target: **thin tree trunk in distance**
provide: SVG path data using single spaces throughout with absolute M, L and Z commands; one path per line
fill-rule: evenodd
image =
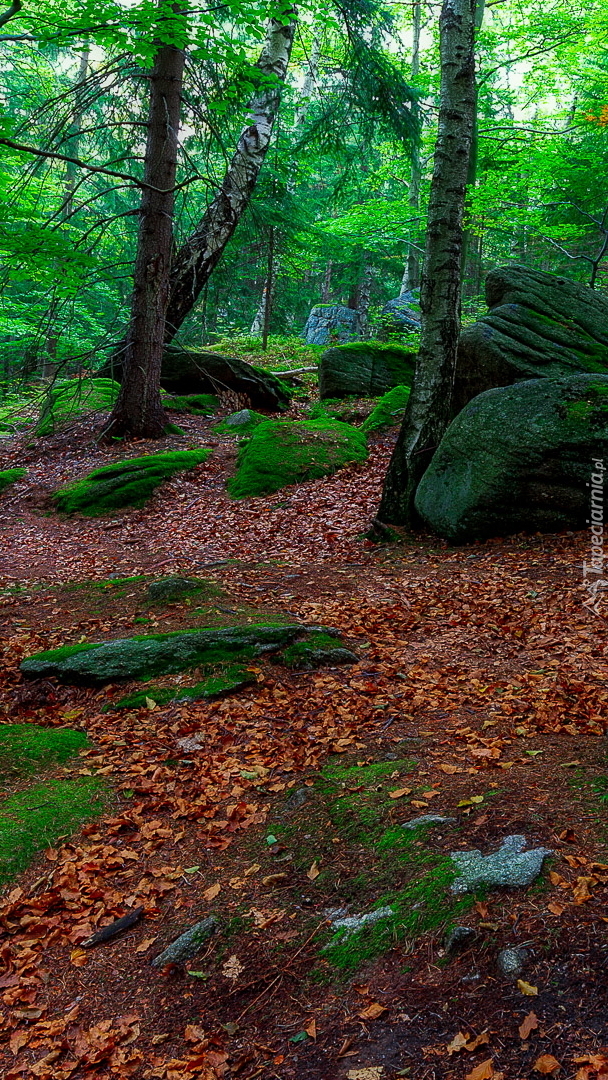
M 421 287 L 422 332 L 414 382 L 402 428 L 388 469 L 378 515 L 379 521 L 415 527 L 419 523 L 414 504 L 416 488 L 449 422 L 460 321 L 461 267 L 464 207 L 475 103 L 474 25 L 475 0 L 444 0 L 440 18 L 441 85 L 438 130 L 428 216 L 426 248 Z
M 422 0 L 415 0 L 413 11 L 413 37 L 411 71 L 411 83 L 415 88 L 420 72 L 420 47 L 422 12 Z M 420 285 L 420 260 L 418 248 L 413 245 L 409 244 L 400 292 L 400 296 Z M 419 144 L 413 145 L 408 204 L 414 216 L 418 213 L 420 201 L 421 167 Z M 419 118 L 420 112 L 417 102 L 413 101 L 411 107 L 415 117 Z
M 144 182 L 135 266 L 130 322 L 124 347 L 121 389 L 104 435 L 131 438 L 158 438 L 164 434 L 166 419 L 160 396 L 161 365 L 164 343 L 166 314 L 169 297 L 169 279 L 172 250 L 172 232 L 181 94 L 185 57 L 184 50 L 164 43 L 157 52 L 150 77 L 150 93 L 144 171 Z
M 273 18 L 269 24 L 264 45 L 257 65 L 265 76 L 274 76 L 273 82 L 264 84 L 252 102 L 247 124 L 241 133 L 236 150 L 218 192 L 195 230 L 177 253 L 172 267 L 169 304 L 167 315 L 165 341 L 170 342 L 188 315 L 222 255 L 250 199 L 269 146 L 295 34 L 295 11 L 283 15 L 284 22 Z

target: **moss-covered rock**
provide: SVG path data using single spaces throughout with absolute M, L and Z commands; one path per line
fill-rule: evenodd
M 334 420 L 321 419 L 314 421 L 267 421 L 255 428 L 251 438 L 242 444 L 238 455 L 236 476 L 227 483 L 229 493 L 234 498 L 269 494 L 291 484 L 299 483 L 333 473 L 350 462 L 364 460 L 367 455 L 366 438 L 358 429 Z
M 415 499 L 417 511 L 434 532 L 454 542 L 527 531 L 551 531 L 584 527 L 590 516 L 590 483 L 596 459 L 608 460 L 608 376 L 576 375 L 560 379 L 535 379 L 487 391 L 472 400 L 450 425 L 419 485 Z
M 27 473 L 27 469 L 17 467 L 0 471 L 0 493 L 6 488 L 24 477 Z
M 162 368 L 162 384 L 170 392 L 181 395 L 230 392 L 241 397 L 254 408 L 266 409 L 270 411 L 283 411 L 289 407 L 290 389 L 276 376 L 237 358 L 209 351 L 193 350 L 170 346 L 165 351 Z
M 90 412 L 111 410 L 118 396 L 120 384 L 109 378 L 83 378 L 68 380 L 50 389 L 44 400 L 35 431 L 36 435 L 41 436 L 49 435 L 77 417 Z
M 492 270 L 486 278 L 486 301 L 490 310 L 475 323 L 465 328 L 460 335 L 456 375 L 454 384 L 453 415 L 457 414 L 472 398 L 488 389 L 534 378 L 557 378 L 579 373 L 608 373 L 608 299 L 604 293 L 568 279 L 522 266 L 513 265 Z
M 214 433 L 238 436 L 249 435 L 259 424 L 268 420 L 268 417 L 249 409 L 243 409 L 230 415 L 213 427 Z
M 66 513 L 80 512 L 87 515 L 95 515 L 128 505 L 141 506 L 149 499 L 158 486 L 177 472 L 194 468 L 208 457 L 213 451 L 204 449 L 162 452 L 118 462 L 96 469 L 87 476 L 57 491 L 53 497 L 57 510 Z
M 214 629 L 197 629 L 157 635 L 149 635 L 98 643 L 88 643 L 63 647 L 35 654 L 23 660 L 21 670 L 25 676 L 37 678 L 56 676 L 63 682 L 77 684 L 97 684 L 132 679 L 147 679 L 163 674 L 174 673 L 203 665 L 213 665 L 275 652 L 308 635 L 314 629 L 298 624 L 234 627 Z
M 147 590 L 147 599 L 153 603 L 166 603 L 203 593 L 208 596 L 221 593 L 220 588 L 213 583 L 202 579 L 173 576 L 150 583 Z
M 194 685 L 183 687 L 162 687 L 148 686 L 143 690 L 132 693 L 103 708 L 107 709 L 132 709 L 148 707 L 152 704 L 163 705 L 173 701 L 191 701 L 217 698 L 236 692 L 246 686 L 256 682 L 255 674 L 238 665 L 230 665 L 209 675 Z
M 367 341 L 348 344 L 329 349 L 321 355 L 319 371 L 319 390 L 321 399 L 350 397 L 376 397 L 399 385 L 411 386 L 414 376 L 416 353 L 395 345 Z
M 293 669 L 310 670 L 323 666 L 358 662 L 359 658 L 355 653 L 338 643 L 334 637 L 322 632 L 310 633 L 306 639 L 296 642 L 280 653 L 278 659 L 286 666 Z
M 174 395 L 172 396 L 168 395 L 163 398 L 163 405 L 167 410 L 198 415 L 205 415 L 210 416 L 217 412 L 219 405 L 219 401 L 216 395 L 212 394 L 190 394 L 179 396 Z
M 402 421 L 409 398 L 410 390 L 408 386 L 399 385 L 391 390 L 382 397 L 361 427 L 362 432 L 368 433 L 398 424 Z

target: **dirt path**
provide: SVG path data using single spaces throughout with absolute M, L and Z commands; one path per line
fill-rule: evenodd
M 15 463 L 28 464 L 30 475 L 3 503 L 2 629 L 4 645 L 0 707 L 8 720 L 84 727 L 94 744 L 65 773 L 97 775 L 113 789 L 105 817 L 39 857 L 2 901 L 2 1048 L 6 1080 L 34 1077 L 285 1078 L 300 1080 L 517 1079 L 542 1075 L 600 1077 L 608 1036 L 606 976 L 606 775 L 604 733 L 608 695 L 604 622 L 582 608 L 581 569 L 587 539 L 581 535 L 518 538 L 450 551 L 430 540 L 376 549 L 361 538 L 375 507 L 391 439 L 376 442 L 370 464 L 263 499 L 233 504 L 222 489 L 234 452 L 227 439 L 193 479 L 175 479 L 146 508 L 107 519 L 60 522 L 43 511 L 55 485 L 109 459 L 107 450 L 74 450 L 58 437 L 45 454 L 16 444 Z M 17 669 L 22 655 L 66 641 L 122 636 L 148 615 L 136 587 L 93 607 L 89 595 L 66 592 L 65 582 L 176 571 L 202 574 L 218 588 L 218 618 L 231 619 L 231 611 L 283 612 L 337 627 L 362 658 L 354 667 L 295 674 L 261 662 L 256 686 L 221 701 L 124 712 L 100 711 L 116 692 L 22 684 Z M 506 835 L 519 834 L 556 852 L 548 869 L 532 888 L 491 891 L 457 912 L 444 885 L 420 899 L 416 884 L 457 847 L 494 851 Z M 367 956 L 328 953 L 331 909 L 367 912 L 398 888 L 407 902 L 412 930 Z M 191 967 L 152 968 L 149 961 L 183 930 L 212 912 L 221 927 Z M 385 837 L 415 816 L 432 812 L 456 819 L 405 848 L 383 853 Z M 88 951 L 81 945 L 97 927 L 142 905 L 145 917 L 119 941 Z M 524 947 L 528 954 L 521 985 L 498 972 L 497 955 L 504 947 Z M 459 954 L 444 956 L 444 924 L 456 921 L 476 932 Z M 153 625 L 172 630 L 188 623 L 188 605 L 178 603 L 155 615 Z M 191 444 L 207 442 L 205 424 L 192 420 Z

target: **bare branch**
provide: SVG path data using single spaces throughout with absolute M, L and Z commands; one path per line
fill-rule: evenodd
M 22 9 L 22 0 L 13 0 L 10 6 L 0 17 L 0 26 L 4 25 Z

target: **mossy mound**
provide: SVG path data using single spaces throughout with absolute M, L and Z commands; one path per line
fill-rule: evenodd
M 28 677 L 41 678 L 56 676 L 64 683 L 97 685 L 120 680 L 135 679 L 148 679 L 158 675 L 174 673 L 203 665 L 221 664 L 235 659 L 242 660 L 284 648 L 320 627 L 311 628 L 297 624 L 233 627 L 214 629 L 180 631 L 166 634 L 141 636 L 107 642 L 74 645 L 46 651 L 27 657 L 21 664 L 21 672 Z
M 50 763 L 60 763 L 75 755 L 89 743 L 85 732 L 61 728 L 50 728 L 32 724 L 2 724 L 0 728 L 0 774 L 28 774 Z
M 269 494 L 291 484 L 299 483 L 331 474 L 351 462 L 364 460 L 368 454 L 365 436 L 354 427 L 334 420 L 320 419 L 315 421 L 268 421 L 256 427 L 250 439 L 240 446 L 236 475 L 227 485 L 230 495 L 234 498 Z
M 292 669 L 311 670 L 326 665 L 358 662 L 359 658 L 354 652 L 338 644 L 335 638 L 321 632 L 310 634 L 305 640 L 296 642 L 281 653 L 278 658 L 284 665 Z
M 201 579 L 173 576 L 150 583 L 147 590 L 147 600 L 154 604 L 168 603 L 190 597 L 195 597 L 203 593 L 206 597 L 220 595 L 222 590 L 214 583 Z
M 0 884 L 4 883 L 28 865 L 35 853 L 53 844 L 61 837 L 73 832 L 82 824 L 100 815 L 103 810 L 103 799 L 104 789 L 97 778 L 88 777 L 73 781 L 52 781 L 29 788 L 0 802 Z
M 398 424 L 403 418 L 411 390 L 408 386 L 400 385 L 387 392 L 379 401 L 369 416 L 360 427 L 363 432 L 367 433 Z
M 415 372 L 416 353 L 394 345 L 371 341 L 346 344 L 329 349 L 321 357 L 319 372 L 319 390 L 321 399 L 341 399 L 348 396 L 361 397 L 377 397 L 397 386 L 411 386 Z
M 0 471 L 0 493 L 6 488 L 24 477 L 27 473 L 27 469 L 18 467 Z
M 163 404 L 166 409 L 177 412 L 211 416 L 219 409 L 219 401 L 216 395 L 210 394 L 189 394 L 191 395 L 173 396 L 168 396 L 163 399 Z
M 59 428 L 80 415 L 90 412 L 110 410 L 113 406 L 120 390 L 120 384 L 109 378 L 70 379 L 52 388 L 44 400 L 35 430 L 35 435 L 42 436 L 51 434 Z
M 232 414 L 214 426 L 214 433 L 239 436 L 251 434 L 254 429 L 261 423 L 265 422 L 269 419 L 264 415 L 249 409 L 244 409 Z
M 209 675 L 194 685 L 185 687 L 148 687 L 144 690 L 132 693 L 105 707 L 104 711 L 127 708 L 132 709 L 150 707 L 150 704 L 163 705 L 173 701 L 193 701 L 203 699 L 213 699 L 235 692 L 256 681 L 255 675 L 243 667 L 232 665 Z
M 160 485 L 178 471 L 191 469 L 201 463 L 213 452 L 209 449 L 162 452 L 118 462 L 96 469 L 87 476 L 57 491 L 53 497 L 57 510 L 66 513 L 80 512 L 91 516 L 128 505 L 142 506 Z

